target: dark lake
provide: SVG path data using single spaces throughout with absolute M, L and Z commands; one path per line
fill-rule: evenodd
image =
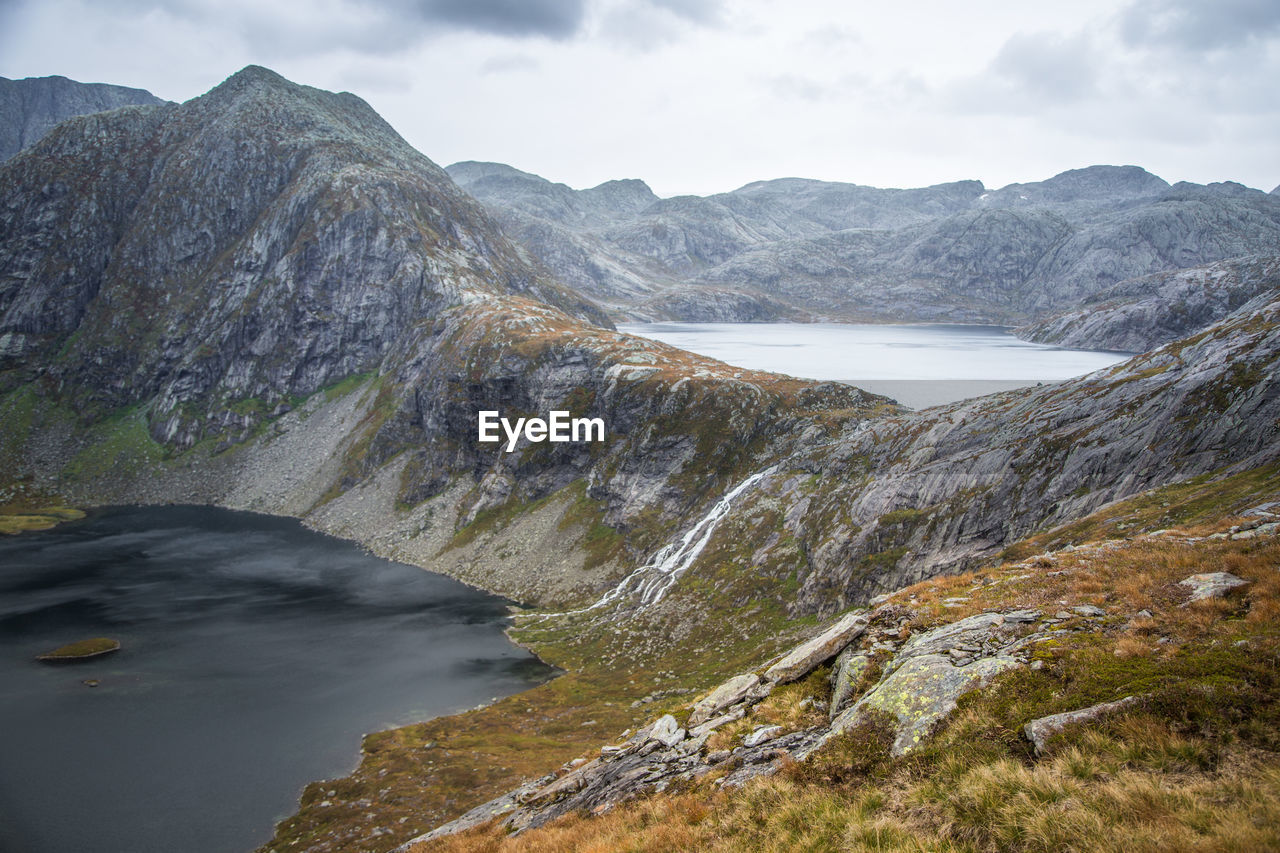
M 244 853 L 269 840 L 274 823 L 292 812 L 307 781 L 344 775 L 356 767 L 361 734 L 463 710 L 547 680 L 554 671 L 504 638 L 508 602 L 435 574 L 368 555 L 355 545 L 308 530 L 295 520 L 200 507 L 111 508 L 47 532 L 0 538 L 0 849 L 8 853 Z M 97 636 L 119 639 L 122 651 L 78 664 L 36 664 L 34 656 L 71 641 Z

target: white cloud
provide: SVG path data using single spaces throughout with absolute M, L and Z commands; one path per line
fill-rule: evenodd
M 199 94 L 247 63 L 264 64 L 299 82 L 361 94 L 422 151 L 438 161 L 493 158 L 580 187 L 619 177 L 643 177 L 661 194 L 723 191 L 760 178 L 794 175 L 904 187 L 976 176 L 994 187 L 1096 162 L 1138 163 L 1171 180 L 1237 180 L 1266 189 L 1280 180 L 1280 165 L 1272 149 L 1280 123 L 1280 17 L 1272 0 L 1136 0 L 1119 12 L 1109 0 L 1043 5 L 1005 0 L 917 0 L 902 4 L 851 4 L 843 0 L 794 0 L 785 6 L 763 0 L 514 0 L 316 0 L 220 0 L 124 0 L 107 8 L 81 0 L 33 0 L 0 6 L 0 73 L 10 77 L 49 74 L 139 86 L 175 100 Z

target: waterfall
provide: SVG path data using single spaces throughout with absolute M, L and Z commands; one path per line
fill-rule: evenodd
M 647 562 L 635 570 L 593 604 L 567 613 L 587 612 L 631 596 L 638 597 L 641 606 L 653 604 L 661 600 L 679 578 L 693 563 L 705 547 L 719 522 L 728 512 L 736 498 L 764 477 L 774 472 L 775 468 L 771 467 L 750 476 L 727 493 L 694 525 L 678 540 L 663 547 Z

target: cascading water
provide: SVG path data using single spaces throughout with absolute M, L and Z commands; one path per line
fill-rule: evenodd
M 737 497 L 765 477 L 774 472 L 775 468 L 770 467 L 749 477 L 726 494 L 691 528 L 677 541 L 669 544 L 658 551 L 651 560 L 636 569 L 592 605 L 569 613 L 579 613 L 591 611 L 629 597 L 638 597 L 641 607 L 659 602 L 680 577 L 695 561 L 707 544 L 718 523 L 728 512 Z

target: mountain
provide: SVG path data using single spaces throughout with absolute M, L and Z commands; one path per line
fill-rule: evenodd
M 160 105 L 166 103 L 145 90 L 105 84 L 85 84 L 59 76 L 14 80 L 0 77 L 0 163 L 42 139 L 53 127 L 67 118 L 134 105 Z
M 129 108 L 68 119 L 24 156 L 0 166 L 0 333 L 7 370 L 2 388 L 39 376 L 60 386 L 78 411 L 90 416 L 149 401 L 151 430 L 157 439 L 187 447 L 216 430 L 254 426 L 263 413 L 352 374 L 372 371 L 411 328 L 469 294 L 526 294 L 603 322 L 598 310 L 533 267 L 495 229 L 481 208 L 356 97 L 295 86 L 267 69 L 249 67 L 202 97 L 180 105 Z
M 743 319 L 826 317 L 849 319 L 1017 323 L 1066 309 L 1113 284 L 1134 277 L 1280 249 L 1280 204 L 1277 197 L 1231 183 L 1173 186 L 1136 166 L 1096 166 L 1064 172 L 1047 180 L 988 191 L 976 180 L 898 191 L 793 178 L 752 183 L 727 194 L 655 200 L 646 207 L 599 209 L 587 205 L 573 189 L 501 165 L 471 163 L 448 167 L 460 184 L 493 209 L 507 229 L 567 282 L 602 301 L 620 318 Z
M 1241 488 L 1259 506 L 1279 459 L 1280 304 L 1265 290 L 1202 330 L 1116 367 L 1053 387 L 1026 389 L 913 413 L 860 389 L 733 367 L 614 330 L 594 298 L 659 311 L 668 299 L 690 311 L 800 312 L 911 300 L 906 316 L 1031 312 L 1096 291 L 1127 268 L 1233 251 L 1271 233 L 1273 198 L 1238 187 L 1163 187 L 1134 170 L 1089 170 L 978 209 L 983 187 L 969 182 L 899 191 L 788 181 L 751 185 L 724 197 L 656 199 L 641 182 L 621 181 L 578 192 L 502 166 L 454 166 L 457 179 L 520 203 L 493 215 L 354 95 L 313 90 L 252 65 L 189 103 L 130 107 L 68 119 L 0 171 L 0 508 L 25 518 L 43 506 L 198 502 L 290 516 L 383 553 L 522 601 L 516 636 L 567 672 L 485 731 L 475 717 L 369 736 L 361 769 L 349 779 L 310 786 L 270 849 L 387 850 L 511 785 L 511 774 L 543 775 L 607 725 L 632 726 L 653 706 L 788 650 L 819 621 L 904 585 L 985 565 L 1030 536 L 1156 489 Z M 478 411 L 528 418 L 559 410 L 605 423 L 601 440 L 556 443 L 520 437 L 508 451 L 477 436 Z M 504 236 L 522 222 L 617 287 L 573 289 L 550 270 L 554 258 Z M 718 283 L 714 273 L 755 260 L 780 272 L 757 289 Z M 1048 270 L 1074 285 L 1046 294 L 1026 270 Z M 878 275 L 841 291 L 841 269 Z M 811 294 L 789 280 L 787 269 L 805 269 Z M 444 731 L 470 745 L 438 748 Z
M 1142 352 L 1190 335 L 1214 323 L 1254 299 L 1266 299 L 1280 289 L 1280 258 L 1274 256 L 1247 256 L 1204 266 L 1152 275 L 1124 281 L 1086 299 L 1084 307 L 1054 316 L 1018 330 L 1019 336 L 1031 341 L 1082 348 Z

